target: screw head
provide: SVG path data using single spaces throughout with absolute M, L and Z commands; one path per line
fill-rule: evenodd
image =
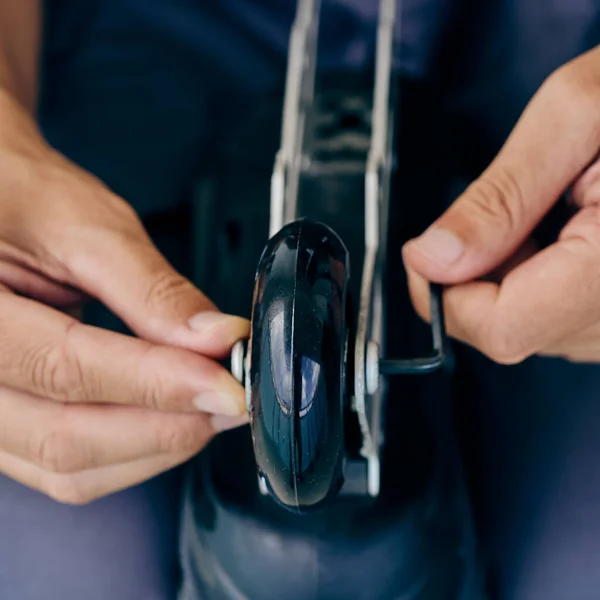
M 268 487 L 266 481 L 262 475 L 258 475 L 258 487 L 259 491 L 263 496 L 267 496 L 269 493 Z

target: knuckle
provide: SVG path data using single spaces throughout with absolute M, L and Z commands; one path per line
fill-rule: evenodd
M 543 83 L 541 88 L 548 96 L 556 99 L 557 103 L 563 100 L 568 102 L 567 106 L 571 105 L 575 102 L 581 105 L 582 102 L 586 102 L 591 96 L 596 97 L 598 94 L 597 89 L 598 79 L 595 73 L 597 69 L 590 70 L 585 56 L 581 56 L 578 60 L 573 60 L 566 63 L 554 70 L 546 79 Z
M 80 454 L 75 436 L 64 428 L 55 426 L 44 433 L 35 441 L 32 454 L 35 460 L 44 470 L 55 473 L 69 473 L 78 469 L 80 461 Z
M 569 242 L 562 246 L 563 251 L 569 251 L 570 247 L 576 244 L 578 260 L 585 256 L 587 251 L 591 251 L 595 255 L 600 248 L 600 205 L 591 205 L 584 208 L 565 226 L 559 235 L 560 242 Z
M 201 445 L 201 436 L 195 427 L 187 425 L 183 425 L 164 430 L 159 436 L 159 444 L 160 452 L 166 454 L 186 453 L 195 449 Z
M 103 205 L 107 205 L 110 209 L 110 214 L 114 216 L 114 220 L 115 228 L 123 228 L 123 223 L 127 223 L 135 235 L 135 239 L 138 239 L 139 230 L 144 228 L 142 222 L 137 212 L 133 206 L 123 198 L 104 189 L 101 200 Z
M 567 63 L 553 71 L 546 79 L 540 88 L 540 94 L 544 94 L 558 104 L 562 102 L 566 102 L 565 107 L 571 106 L 574 102 L 581 102 L 582 98 L 577 98 L 577 94 L 573 94 L 577 90 L 581 91 L 582 83 L 579 76 L 579 70 L 575 67 L 574 63 Z
M 83 369 L 79 359 L 73 348 L 70 340 L 73 329 L 79 325 L 74 321 L 66 330 L 62 340 L 49 342 L 35 347 L 30 351 L 23 354 L 22 359 L 22 367 L 27 377 L 36 391 L 44 396 L 66 402 L 70 402 L 79 399 L 85 391 L 85 379 Z
M 160 390 L 160 386 L 155 383 L 154 385 L 144 385 L 141 395 L 141 401 L 142 405 L 153 410 L 162 410 L 166 403 L 163 395 Z
M 79 282 L 83 275 L 98 267 L 106 257 L 106 248 L 114 249 L 112 256 L 129 251 L 132 246 L 143 245 L 142 251 L 150 243 L 139 217 L 134 208 L 127 202 L 104 188 L 103 184 L 90 186 L 88 182 L 79 182 L 67 189 L 62 195 L 71 199 L 85 197 L 87 202 L 82 207 L 80 202 L 70 202 L 66 213 L 71 222 L 76 226 L 69 236 L 55 234 L 56 241 L 50 252 L 63 275 L 75 282 Z
M 593 206 L 597 206 L 600 202 L 600 182 L 595 180 L 588 188 L 582 192 L 577 196 L 574 195 L 573 199 L 578 207 Z
M 57 396 L 57 374 L 60 369 L 60 365 L 62 361 L 61 349 L 56 347 L 53 341 L 41 345 L 37 345 L 21 355 L 21 368 L 35 390 L 44 395 Z
M 46 495 L 60 504 L 81 506 L 87 504 L 94 499 L 83 489 L 75 475 L 63 475 L 51 474 L 45 478 L 42 484 L 42 490 Z
M 190 281 L 176 272 L 165 269 L 155 275 L 152 281 L 146 290 L 144 299 L 143 300 L 146 307 L 151 310 L 163 310 L 166 305 L 170 310 L 177 309 L 183 299 L 191 298 L 195 299 L 198 293 L 196 289 Z M 181 309 L 184 311 L 187 307 L 182 305 Z M 182 317 L 190 316 L 182 313 Z
M 590 65 L 591 55 L 582 55 L 582 56 L 556 69 L 545 81 L 540 90 L 556 107 L 560 107 L 562 113 L 571 117 L 585 119 L 588 132 L 600 143 L 600 112 L 598 108 L 600 101 L 600 80 L 596 64 Z M 597 57 L 593 57 L 594 62 L 597 62 Z
M 567 63 L 554 70 L 544 81 L 540 89 L 540 93 L 544 93 L 550 97 L 555 97 L 562 98 L 563 95 L 570 96 L 573 88 L 579 85 L 577 75 L 573 68 L 573 63 Z
M 147 369 L 143 367 L 143 363 L 151 364 L 151 356 L 156 352 L 156 348 L 149 343 L 140 357 L 140 367 L 137 371 L 146 375 L 139 379 L 139 388 L 136 384 L 136 391 L 141 405 L 154 410 L 159 410 L 167 404 L 165 385 L 160 377 L 153 376 Z
M 600 221 L 590 220 L 575 237 L 580 239 L 580 242 L 591 250 L 595 254 L 598 252 L 600 244 Z
M 508 233 L 514 231 L 522 221 L 524 210 L 524 201 L 522 189 L 517 179 L 509 169 L 498 166 L 492 171 L 484 175 L 471 185 L 468 196 L 469 202 L 469 211 L 471 218 L 482 221 L 502 232 Z
M 502 321 L 498 321 L 488 329 L 482 349 L 484 354 L 494 362 L 506 366 L 519 364 L 528 357 L 529 353 L 520 337 L 509 327 Z

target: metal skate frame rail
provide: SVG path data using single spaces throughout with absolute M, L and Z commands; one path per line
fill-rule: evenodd
M 396 27 L 400 15 L 399 0 L 380 0 L 378 22 L 374 89 L 373 93 L 371 139 L 365 174 L 365 250 L 361 286 L 354 359 L 355 382 L 352 406 L 358 417 L 362 439 L 361 455 L 367 462 L 367 495 L 377 497 L 380 491 L 380 453 L 382 438 L 385 386 L 381 376 L 428 373 L 438 369 L 444 364 L 446 340 L 442 304 L 442 288 L 437 285 L 431 285 L 431 319 L 433 350 L 431 356 L 404 360 L 382 359 L 380 355 L 384 345 L 384 297 L 383 280 L 387 247 L 387 233 L 393 153 L 393 112 L 390 93 L 393 75 L 394 44 Z M 269 232 L 272 237 L 286 224 L 297 218 L 299 180 L 304 158 L 303 145 L 306 116 L 314 98 L 319 23 L 321 0 L 298 0 L 296 15 L 290 37 L 283 114 L 281 145 L 276 157 L 271 179 L 270 219 Z M 245 346 L 237 345 L 232 356 L 232 372 L 239 380 L 248 379 L 249 362 Z M 266 493 L 264 483 L 259 481 L 261 492 Z

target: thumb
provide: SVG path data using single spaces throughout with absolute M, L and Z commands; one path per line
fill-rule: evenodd
M 68 262 L 70 277 L 75 285 L 101 301 L 130 327 L 135 334 L 153 343 L 179 346 L 215 358 L 222 358 L 228 354 L 235 342 L 248 336 L 249 324 L 247 320 L 234 316 L 221 313 L 213 303 L 187 279 L 177 272 L 153 244 L 140 222 L 131 214 L 126 227 L 118 231 L 101 228 L 86 229 L 76 252 L 72 254 Z
M 600 87 L 594 74 L 600 70 L 600 51 L 594 50 L 567 64 L 549 77 L 532 100 L 496 158 L 488 168 L 424 234 L 406 244 L 403 252 L 405 263 L 430 281 L 446 284 L 462 283 L 487 274 L 508 259 L 522 244 L 551 207 L 596 155 L 600 146 Z

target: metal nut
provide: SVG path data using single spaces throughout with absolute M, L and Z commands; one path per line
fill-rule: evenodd
M 245 365 L 246 342 L 243 340 L 239 340 L 233 347 L 231 357 L 231 371 L 233 376 L 238 382 L 242 384 L 244 383 Z
M 376 393 L 379 388 L 379 380 L 380 372 L 379 374 L 380 351 L 378 343 L 372 340 L 367 343 L 365 364 L 366 374 L 366 388 L 367 394 L 372 395 Z

